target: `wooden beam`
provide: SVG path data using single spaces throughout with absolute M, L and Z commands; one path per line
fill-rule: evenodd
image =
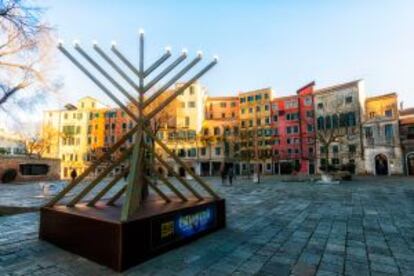
M 134 134 L 138 129 L 138 125 L 136 125 L 122 137 L 116 143 L 110 147 L 108 151 L 106 152 L 100 157 L 91 165 L 80 175 L 70 183 L 61 191 L 44 206 L 50 207 L 54 205 L 59 201 L 78 184 L 83 180 L 101 164 L 107 160 L 114 152 L 120 148 L 122 144 Z
M 113 178 L 92 200 L 91 199 L 87 205 L 91 207 L 95 206 L 95 205 L 108 191 L 114 187 L 114 185 L 118 183 L 121 178 L 125 176 L 128 172 L 129 171 L 129 167 L 127 167 L 126 170 L 120 173 Z
M 122 153 L 122 154 L 120 158 L 119 158 L 109 166 L 97 177 L 89 184 L 76 196 L 67 204 L 68 207 L 72 207 L 74 206 L 81 200 L 98 184 L 117 166 L 121 164 L 122 162 L 128 158 L 132 151 L 133 147 L 131 147 Z
M 115 203 L 123 194 L 124 193 L 125 193 L 127 186 L 126 184 L 125 186 L 123 186 L 109 201 L 105 204 L 111 206 L 115 204 Z
M 149 113 L 146 117 L 147 120 L 151 120 L 152 118 L 169 104 L 179 95 L 186 89 L 190 86 L 195 82 L 208 71 L 215 65 L 218 63 L 215 59 L 214 61 L 210 63 L 202 69 L 199 73 L 194 76 L 184 85 L 177 90 L 162 103 L 156 108 Z M 149 103 L 148 104 L 144 103 L 144 107 L 148 105 Z
M 164 159 L 157 154 L 155 152 L 154 155 L 156 158 L 165 168 L 172 173 L 175 178 L 184 186 L 196 197 L 200 200 L 202 200 L 204 199 L 190 184 L 175 172 L 171 166 L 169 166 L 167 162 L 163 160 Z
M 136 141 L 133 147 L 133 151 L 132 156 L 130 163 L 130 172 L 128 176 L 128 181 L 127 185 L 126 198 L 122 209 L 121 216 L 121 220 L 125 221 L 129 219 L 138 209 L 140 205 L 142 198 L 142 189 L 145 184 L 144 173 L 144 165 L 145 151 L 143 146 L 144 140 L 142 129 L 139 129 L 136 135 Z
M 171 202 L 171 199 L 156 186 L 151 180 L 148 176 L 144 176 L 144 177 L 146 180 L 149 186 L 150 187 L 162 198 L 168 203 Z
M 144 128 L 144 131 L 170 156 L 174 159 L 174 161 L 181 165 L 185 170 L 188 173 L 204 188 L 207 192 L 215 198 L 218 199 L 220 198 L 210 187 L 202 178 L 197 175 L 178 157 L 157 137 L 153 134 L 151 130 L 147 128 Z
M 158 172 L 153 168 L 152 170 L 166 186 L 176 195 L 183 201 L 188 201 L 188 200 L 173 184 L 165 177 L 160 173 Z

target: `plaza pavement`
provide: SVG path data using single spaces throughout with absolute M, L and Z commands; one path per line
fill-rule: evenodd
M 414 275 L 414 178 L 362 178 L 337 185 L 324 185 L 308 182 L 282 182 L 275 178 L 264 178 L 263 183 L 253 184 L 246 180 L 238 180 L 233 187 L 221 187 L 218 179 L 212 178 L 208 179 L 220 194 L 227 199 L 227 210 L 228 224 L 227 228 L 198 240 L 190 244 L 169 252 L 125 272 L 126 275 L 312 275 Z M 39 214 L 36 212 L 0 217 L 0 275 L 111 275 L 116 274 L 108 269 L 37 239 Z M 17 201 L 23 200 L 28 205 L 35 206 L 42 202 L 33 198 L 29 189 L 38 190 L 27 183 L 20 196 L 13 195 Z M 0 205 L 2 205 L 4 196 L 0 196 Z M 19 193 L 17 187 L 14 193 Z M 9 204 L 14 203 L 10 198 Z

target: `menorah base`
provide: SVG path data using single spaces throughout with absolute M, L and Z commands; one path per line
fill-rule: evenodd
M 225 209 L 225 199 L 216 200 L 209 198 L 203 200 L 191 199 L 187 202 L 181 202 L 173 197 L 173 202 L 169 203 L 159 200 L 147 200 L 133 218 L 125 222 L 119 221 L 122 203 L 116 206 L 106 206 L 103 202 L 99 202 L 94 208 L 88 207 L 84 204 L 80 204 L 75 207 L 70 208 L 60 205 L 52 207 L 45 207 L 41 209 L 39 238 L 52 243 L 66 250 L 111 268 L 117 271 L 123 271 L 158 255 L 192 241 L 207 234 L 222 228 L 226 226 Z

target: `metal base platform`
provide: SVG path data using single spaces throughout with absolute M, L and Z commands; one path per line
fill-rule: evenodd
M 52 207 L 43 207 L 40 212 L 40 223 L 39 238 L 52 243 L 66 250 L 111 268 L 117 271 L 123 271 L 162 253 L 180 246 L 209 233 L 225 227 L 226 223 L 225 208 L 225 200 L 209 198 L 203 200 L 191 199 L 185 203 L 173 198 L 173 202 L 167 203 L 161 200 L 149 199 L 141 206 L 139 212 L 127 221 L 121 223 L 120 218 L 122 202 L 115 206 L 108 206 L 103 202 L 98 202 L 96 207 L 89 207 L 84 204 L 79 204 L 71 208 L 60 205 Z

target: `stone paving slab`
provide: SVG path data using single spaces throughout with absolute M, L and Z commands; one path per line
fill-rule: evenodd
M 266 178 L 263 183 L 253 184 L 243 180 L 230 187 L 221 186 L 218 179 L 208 179 L 227 200 L 228 227 L 188 245 L 169 252 L 125 272 L 124 275 L 414 275 L 414 178 L 363 178 L 337 185 L 324 185 L 302 182 L 280 182 L 276 179 Z M 11 216 L 0 217 L 0 275 L 117 275 L 110 270 L 37 239 L 39 214 L 35 212 Z

